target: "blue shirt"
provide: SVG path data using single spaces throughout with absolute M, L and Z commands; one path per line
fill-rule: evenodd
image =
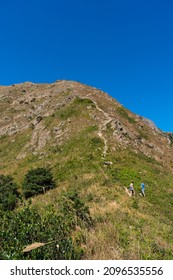
M 141 187 L 144 191 L 145 186 L 144 182 L 143 184 L 142 182 Z

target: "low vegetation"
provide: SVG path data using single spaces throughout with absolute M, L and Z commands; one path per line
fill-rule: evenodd
M 52 151 L 52 169 L 40 168 L 31 169 L 24 174 L 24 180 L 20 181 L 26 197 L 31 197 L 32 201 L 30 206 L 26 202 L 11 212 L 1 212 L 1 241 L 1 259 L 7 259 L 173 259 L 173 248 L 172 235 L 173 230 L 172 215 L 172 187 L 173 177 L 165 168 L 153 159 L 140 154 L 136 154 L 127 149 L 108 153 L 106 158 L 114 164 L 106 166 L 102 157 L 103 141 L 96 134 L 96 127 L 91 126 L 80 132 L 75 138 L 71 137 L 68 141 Z M 56 241 L 26 253 L 22 252 L 24 247 L 35 242 L 41 242 L 45 243 L 56 240 Z M 132 198 L 126 194 L 124 187 L 128 187 L 131 180 L 135 183 L 136 196 Z M 146 185 L 146 198 L 140 197 L 140 184 L 143 180 Z M 44 195 L 42 185 L 48 190 Z M 30 160 L 27 165 L 35 163 Z M 42 163 L 38 161 L 38 166 Z
M 1 242 L 0 249 L 0 260 L 21 259 L 33 259 L 37 260 L 46 259 L 81 259 L 84 252 L 82 248 L 82 243 L 85 243 L 85 239 L 80 228 L 81 224 L 84 229 L 91 226 L 91 220 L 88 209 L 80 199 L 77 194 L 67 193 L 65 197 L 64 196 L 59 198 L 59 207 L 58 211 L 51 205 L 45 208 L 43 213 L 40 214 L 38 208 L 30 204 L 25 205 L 21 208 L 18 209 L 13 212 L 0 212 L 1 221 L 0 228 L 0 238 Z M 37 242 L 45 244 L 45 246 L 41 246 L 24 254 L 23 250 L 26 246 Z M 65 205 L 63 202 L 65 199 Z
M 0 143 L 0 221 L 0 259 L 15 259 L 104 259 L 173 259 L 173 222 L 172 218 L 173 202 L 173 177 L 171 168 L 172 140 L 172 135 L 165 135 L 154 130 L 139 118 L 101 92 L 78 83 L 61 81 L 51 85 L 24 85 L 24 92 L 21 85 L 7 88 L 6 94 L 3 88 L 0 94 L 10 96 L 11 104 L 3 102 L 0 112 L 2 125 Z M 128 188 L 131 181 L 134 181 L 135 197 L 129 197 Z M 143 180 L 146 187 L 146 197 L 140 196 L 140 185 Z M 33 245 L 33 249 L 27 252 L 22 251 L 29 245 Z M 35 242 L 42 244 L 34 247 Z
M 19 199 L 19 193 L 16 184 L 11 176 L 0 175 L 0 210 L 4 210 L 5 211 L 9 210 L 13 210 L 16 206 Z
M 47 190 L 52 188 L 55 187 L 55 183 L 54 183 L 52 175 L 50 169 L 42 168 L 38 168 L 30 170 L 29 170 L 25 176 L 24 181 L 22 185 L 23 193 L 26 199 L 34 195 L 41 193 L 45 193 Z
M 136 122 L 135 118 L 129 115 L 128 110 L 123 107 L 119 107 L 115 110 L 125 119 L 126 119 L 131 123 L 136 123 Z

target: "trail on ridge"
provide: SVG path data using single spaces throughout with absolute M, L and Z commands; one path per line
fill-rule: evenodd
M 103 157 L 105 158 L 107 154 L 108 146 L 107 142 L 108 142 L 106 138 L 103 133 L 106 129 L 107 124 L 111 122 L 113 120 L 109 115 L 109 114 L 104 111 L 104 110 L 99 107 L 97 102 L 91 98 L 90 98 L 95 105 L 97 110 L 102 113 L 105 117 L 105 121 L 100 123 L 99 126 L 98 131 L 97 133 L 99 137 L 103 140 L 104 144 L 103 153 Z

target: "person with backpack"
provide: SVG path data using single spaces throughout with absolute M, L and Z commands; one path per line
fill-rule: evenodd
M 135 194 L 134 186 L 134 182 L 132 181 L 130 184 L 129 189 L 131 193 L 131 196 L 134 196 Z
M 141 193 L 144 198 L 145 196 L 145 185 L 142 181 L 141 186 Z

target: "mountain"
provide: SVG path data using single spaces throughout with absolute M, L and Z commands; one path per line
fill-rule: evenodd
M 84 253 L 83 259 L 173 259 L 173 224 L 172 220 L 173 200 L 173 137 L 171 133 L 165 133 L 158 129 L 153 122 L 141 116 L 136 115 L 125 108 L 117 101 L 101 90 L 77 82 L 61 80 L 51 84 L 36 84 L 29 82 L 7 86 L 0 86 L 0 173 L 13 176 L 21 192 L 21 186 L 27 171 L 37 167 L 47 167 L 51 168 L 57 187 L 45 193 L 32 198 L 32 203 L 43 211 L 46 205 L 57 203 L 57 197 L 64 191 L 75 189 L 88 206 L 94 223 L 93 227 L 84 231 L 85 239 L 83 243 Z M 132 198 L 127 195 L 126 190 L 132 180 L 135 184 L 136 196 Z M 146 186 L 146 198 L 140 197 L 140 185 L 143 180 Z

